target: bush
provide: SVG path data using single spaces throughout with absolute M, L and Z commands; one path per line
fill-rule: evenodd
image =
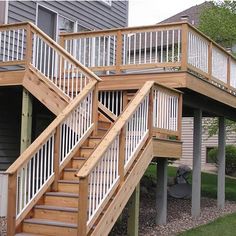
M 226 145 L 226 149 L 225 151 L 226 157 L 225 170 L 227 175 L 229 175 L 235 172 L 236 172 L 236 146 L 232 145 Z M 208 154 L 210 159 L 214 161 L 217 165 L 218 161 L 217 158 L 218 148 L 212 148 L 214 149 L 210 150 Z

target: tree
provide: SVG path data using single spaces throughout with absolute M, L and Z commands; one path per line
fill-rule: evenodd
M 224 0 L 226 1 L 216 1 L 212 2 L 212 7 L 207 8 L 201 12 L 200 17 L 199 30 L 200 30 L 211 38 L 218 43 L 224 47 L 231 47 L 236 44 L 236 1 L 229 1 Z

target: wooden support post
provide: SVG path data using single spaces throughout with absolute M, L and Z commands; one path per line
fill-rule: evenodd
M 92 103 L 93 101 L 92 105 L 93 103 L 92 108 L 92 120 L 94 124 L 94 128 L 93 135 L 97 135 L 98 129 L 98 82 L 97 82 L 94 89 L 93 94 L 93 98 L 91 99 L 93 99 Z
M 182 43 L 181 48 L 182 48 L 181 57 L 181 70 L 183 71 L 187 71 L 188 57 L 188 25 L 187 23 L 183 23 L 182 26 L 182 40 L 181 38 Z
M 128 103 L 128 100 L 127 91 L 123 91 L 123 110 L 124 110 Z
M 88 177 L 84 178 L 80 178 L 79 191 L 79 200 L 78 223 L 78 236 L 83 236 L 87 235 L 87 224 L 88 200 Z
M 23 88 L 22 99 L 22 107 L 21 126 L 21 137 L 20 152 L 22 153 L 31 143 L 32 124 L 32 99 L 31 95 L 27 90 Z
M 157 169 L 157 175 L 156 202 L 156 212 L 157 210 L 156 223 L 158 225 L 162 225 L 166 224 L 167 218 L 167 171 L 168 159 L 164 158 L 158 158 L 157 161 L 157 166 L 156 171 Z
M 52 186 L 52 190 L 54 191 L 58 191 L 58 181 L 60 178 L 60 127 L 59 125 L 56 129 L 55 137 L 54 148 L 54 167 L 53 165 L 54 171 L 54 181 Z
M 192 182 L 192 210 L 191 208 L 192 217 L 196 218 L 200 216 L 200 212 L 201 192 L 201 155 L 202 135 L 202 112 L 199 108 L 194 111 L 194 121 L 193 142 L 193 161 Z
M 9 236 L 13 236 L 15 235 L 16 225 L 16 193 L 17 177 L 17 173 L 12 174 L 14 175 L 9 175 L 8 184 L 8 203 L 7 220 L 7 235 Z
M 218 182 L 217 201 L 217 205 L 219 209 L 223 209 L 225 204 L 225 141 L 226 137 L 225 126 L 225 119 L 224 117 L 220 117 L 219 120 L 219 125 L 218 144 L 218 157 L 217 155 L 218 163 Z
M 122 37 L 122 32 L 119 30 L 117 33 L 117 38 L 116 53 L 116 73 L 120 73 L 120 67 L 122 64 L 122 44 L 123 44 L 122 40 L 123 42 Z
M 140 194 L 140 182 L 136 187 L 129 201 L 128 208 L 128 222 L 127 235 L 130 236 L 138 236 L 139 224 L 139 212 Z
M 120 178 L 120 179 L 121 184 L 124 180 L 124 171 L 125 155 L 125 140 L 126 132 L 125 127 L 123 127 L 120 133 L 119 142 L 119 156 L 118 171 Z

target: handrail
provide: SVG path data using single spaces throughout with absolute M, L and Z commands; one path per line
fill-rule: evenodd
M 86 178 L 94 167 L 95 167 L 101 157 L 109 146 L 114 140 L 117 135 L 118 134 L 119 134 L 122 128 L 125 124 L 126 122 L 132 115 L 135 111 L 137 107 L 143 99 L 146 94 L 148 93 L 155 82 L 153 81 L 149 81 L 145 83 L 145 84 L 138 92 L 134 99 L 133 100 L 127 107 L 123 113 L 119 116 L 116 122 L 109 132 L 103 139 L 98 147 L 94 151 L 91 155 L 90 157 L 79 171 L 77 174 L 77 177 L 84 178 Z
M 105 136 L 76 175 L 79 179 L 80 183 L 79 194 L 79 205 L 83 206 L 83 210 L 79 211 L 79 219 L 80 225 L 78 229 L 80 235 L 88 233 L 117 188 L 122 184 L 134 161 L 145 143 L 152 137 L 153 128 L 158 130 L 160 133 L 168 131 L 170 135 L 174 135 L 179 136 L 181 126 L 179 125 L 180 117 L 182 116 L 181 111 L 182 103 L 181 99 L 182 95 L 179 91 L 172 89 L 168 89 L 164 86 L 156 84 L 152 81 L 148 81 L 143 86 L 136 94 L 132 101 L 126 107 Z M 165 119 L 163 123 L 159 121 Z M 162 110 L 158 109 L 162 106 Z
M 108 116 L 111 121 L 112 119 L 113 123 L 117 118 L 117 116 L 113 113 L 106 107 L 100 102 L 98 104 L 99 111 L 100 110 L 106 114 L 106 116 Z
M 135 27 L 122 28 L 73 33 L 65 33 L 61 34 L 61 44 L 80 61 L 94 71 L 109 71 L 119 73 L 123 73 L 128 70 L 133 71 L 154 69 L 156 71 L 190 71 L 198 74 L 202 77 L 210 80 L 219 87 L 227 90 L 231 93 L 235 94 L 236 86 L 236 57 L 230 53 L 207 36 L 201 32 L 189 23 L 185 21 L 181 22 Z M 95 55 L 100 54 L 107 56 L 104 60 Z M 80 47 L 80 53 L 73 53 L 78 51 L 70 49 Z M 91 54 L 86 53 L 89 48 Z
M 78 105 L 85 97 L 94 87 L 96 83 L 95 81 L 91 81 L 77 97 L 70 103 L 68 105 L 54 120 L 38 137 L 16 160 L 7 170 L 6 173 L 9 174 L 13 174 L 20 168 L 29 160 L 31 156 L 35 154 L 42 145 L 55 130 L 66 118 L 71 111 L 73 111 Z
M 57 48 L 57 50 L 64 54 L 68 59 L 69 61 L 73 63 L 87 75 L 94 79 L 98 81 L 102 81 L 101 80 L 97 75 L 92 72 L 86 67 L 83 65 L 77 60 L 69 53 L 62 47 L 58 44 L 46 34 L 40 29 L 37 26 L 30 22 L 27 23 L 38 33 L 45 39 L 53 46 Z
M 13 235 L 15 231 L 14 230 L 34 206 L 34 202 L 38 201 L 52 183 L 55 181 L 55 186 L 62 170 L 70 160 L 78 148 L 93 130 L 96 121 L 94 113 L 95 112 L 93 105 L 95 97 L 94 96 L 97 81 L 92 79 L 84 88 L 55 119 L 42 133 L 20 156 L 8 169 L 6 172 L 9 176 L 9 184 L 8 189 L 9 193 L 8 208 L 8 231 L 9 235 Z M 13 191 L 17 194 L 12 194 Z

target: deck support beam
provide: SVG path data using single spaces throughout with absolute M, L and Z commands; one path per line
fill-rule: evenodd
M 22 98 L 22 105 L 21 124 L 21 137 L 20 152 L 22 153 L 31 143 L 32 122 L 32 97 L 30 93 L 24 88 L 23 87 Z
M 166 224 L 167 220 L 167 171 L 168 159 L 166 158 L 157 158 L 157 168 L 156 166 L 157 174 L 157 180 L 156 199 L 156 213 L 157 211 L 156 220 L 156 224 L 158 225 L 162 225 Z
M 128 224 L 127 235 L 130 236 L 138 236 L 139 224 L 139 212 L 140 194 L 140 184 L 139 182 L 135 189 L 129 201 L 128 208 Z
M 219 124 L 218 143 L 218 153 L 217 157 L 218 163 L 218 182 L 217 201 L 217 205 L 219 209 L 223 209 L 225 204 L 225 141 L 226 137 L 225 126 L 225 118 L 223 117 L 219 117 Z
M 202 135 L 202 110 L 198 109 L 194 109 L 194 120 L 193 141 L 193 161 L 192 182 L 192 206 L 191 211 L 192 217 L 196 218 L 200 216 L 201 195 L 201 155 Z

